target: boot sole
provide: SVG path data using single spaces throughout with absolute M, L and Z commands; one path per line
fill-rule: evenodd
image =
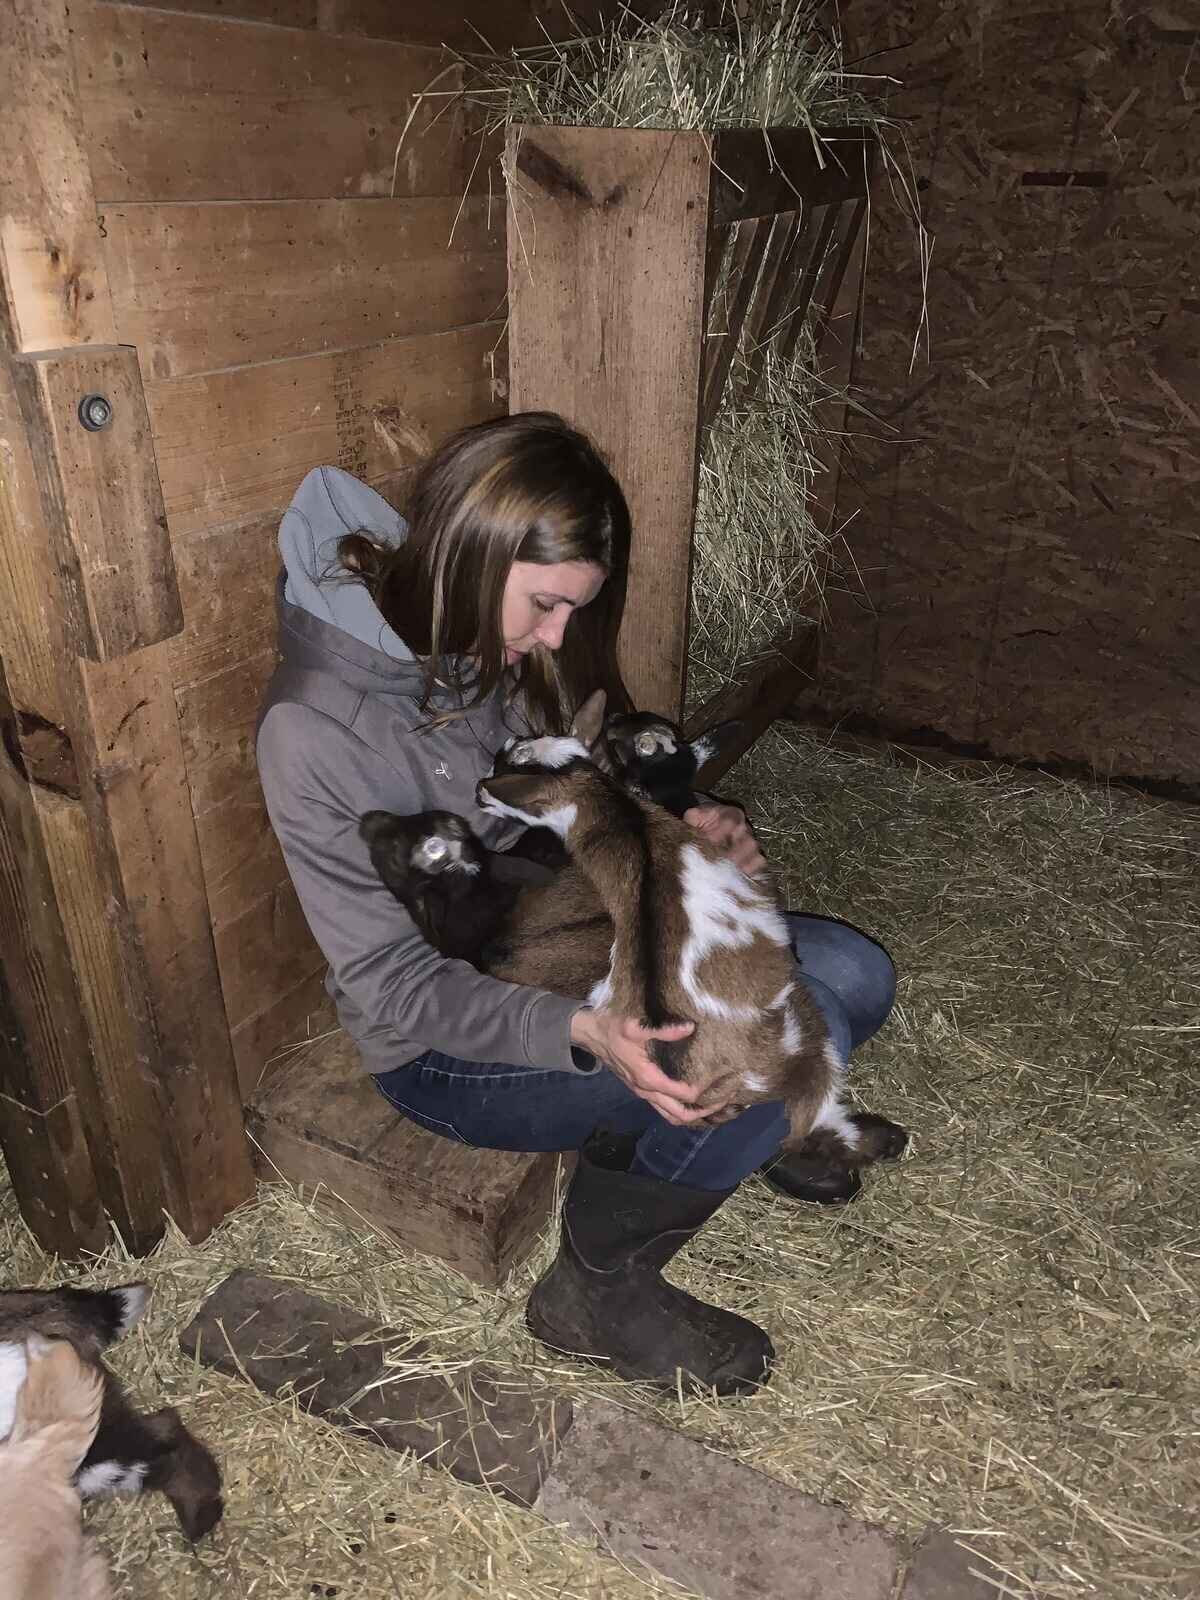
M 648 1372 L 611 1357 L 576 1348 L 558 1332 L 530 1301 L 525 1310 L 526 1326 L 534 1338 L 555 1351 L 609 1369 L 626 1381 L 644 1383 L 675 1393 L 678 1387 L 677 1371 L 666 1374 Z M 769 1381 L 774 1353 L 772 1349 L 762 1378 L 756 1380 L 736 1374 L 703 1382 L 684 1370 L 681 1381 L 685 1392 L 700 1394 L 715 1392 L 721 1398 L 736 1398 L 759 1392 Z

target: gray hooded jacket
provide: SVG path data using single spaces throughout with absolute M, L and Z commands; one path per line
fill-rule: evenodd
M 444 959 L 425 942 L 407 914 L 377 877 L 356 827 L 361 814 L 375 808 L 407 813 L 436 808 L 462 813 L 490 849 L 504 849 L 520 830 L 479 810 L 474 790 L 508 736 L 527 731 L 498 693 L 470 714 L 429 733 L 419 706 L 423 685 L 420 663 L 387 625 L 361 582 L 348 581 L 335 556 L 340 536 L 360 529 L 389 544 L 404 539 L 406 523 L 375 491 L 342 470 L 322 466 L 306 475 L 281 523 L 280 545 L 284 566 L 278 597 L 280 663 L 268 687 L 260 713 L 256 752 L 267 809 L 310 929 L 330 965 L 326 982 L 343 1027 L 357 1041 L 366 1070 L 386 1072 L 433 1048 L 466 1060 L 506 1063 L 550 1070 L 574 1071 L 568 1029 L 580 1002 L 488 978 L 463 961 Z

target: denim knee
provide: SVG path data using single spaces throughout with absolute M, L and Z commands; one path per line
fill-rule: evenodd
M 849 924 L 837 920 L 798 914 L 789 914 L 794 950 L 805 978 L 819 982 L 833 992 L 845 1014 L 849 1026 L 850 1048 L 855 1049 L 879 1031 L 894 1005 L 897 983 L 895 965 L 882 945 Z
M 732 1189 L 776 1155 L 791 1126 L 781 1102 L 755 1104 L 718 1128 L 676 1127 L 657 1118 L 639 1140 L 631 1171 L 698 1189 L 717 1190 Z

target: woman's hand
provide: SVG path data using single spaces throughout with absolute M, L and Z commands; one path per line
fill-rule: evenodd
M 689 808 L 682 819 L 730 858 L 735 866 L 748 876 L 754 876 L 765 868 L 766 862 L 744 813 L 736 806 L 711 804 Z
M 576 1013 L 571 1022 L 571 1040 L 610 1068 L 632 1091 L 652 1106 L 665 1121 L 679 1127 L 701 1121 L 718 1108 L 711 1105 L 699 1110 L 693 1107 L 700 1091 L 690 1085 L 668 1077 L 651 1059 L 646 1049 L 650 1040 L 679 1040 L 693 1032 L 694 1024 L 687 1022 L 653 1030 L 644 1028 L 634 1020 L 605 1012 L 585 1009 Z

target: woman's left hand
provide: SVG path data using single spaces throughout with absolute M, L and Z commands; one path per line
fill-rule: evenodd
M 694 828 L 723 853 L 747 876 L 754 876 L 765 867 L 766 862 L 744 813 L 739 808 L 729 805 L 704 805 L 691 808 L 685 812 L 683 820 Z

